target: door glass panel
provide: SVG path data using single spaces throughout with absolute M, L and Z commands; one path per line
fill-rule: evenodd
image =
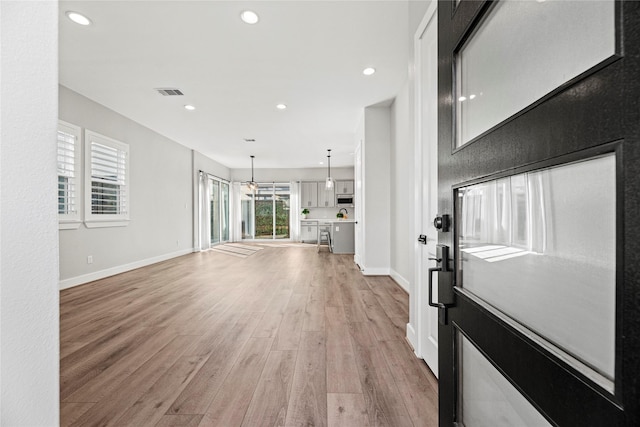
M 498 2 L 487 18 L 458 53 L 456 59 L 456 122 L 457 130 L 456 145 L 461 146 L 549 93 L 563 84 L 606 59 L 615 53 L 614 0 L 590 1 L 522 1 L 506 0 Z
M 220 197 L 219 192 L 220 184 L 218 180 L 209 179 L 210 193 L 210 218 L 211 244 L 220 243 Z
M 615 154 L 499 179 L 457 189 L 457 285 L 538 335 L 611 383 L 600 385 L 612 391 L 614 376 L 615 345 L 616 203 Z
M 289 226 L 290 222 L 290 184 L 275 184 L 274 192 L 275 206 L 275 239 L 286 239 L 290 238 L 290 230 Z
M 472 343 L 459 333 L 458 337 L 459 359 L 459 370 L 458 417 L 464 427 L 506 427 L 521 426 L 542 427 L 551 425 L 509 382 L 475 347 Z
M 241 221 L 242 237 L 244 239 L 253 239 L 254 233 L 254 221 L 253 198 L 253 194 L 252 190 L 245 185 L 241 186 L 241 213 L 242 217 Z
M 222 241 L 229 241 L 229 183 L 221 183 L 221 237 Z
M 261 183 L 255 193 L 255 222 L 256 226 L 255 233 L 255 239 L 272 239 L 274 230 L 273 209 L 273 184 L 268 184 L 262 185 Z

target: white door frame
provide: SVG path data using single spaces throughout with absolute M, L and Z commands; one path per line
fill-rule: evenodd
M 424 359 L 434 374 L 438 377 L 438 358 L 437 337 L 428 337 L 427 330 L 437 330 L 437 313 L 434 317 L 434 309 L 426 304 L 428 292 L 427 286 L 428 280 L 424 273 L 429 262 L 428 247 L 417 242 L 418 235 L 427 234 L 429 245 L 435 247 L 435 231 L 425 220 L 425 209 L 427 209 L 429 194 L 423 190 L 423 183 L 429 181 L 429 170 L 423 166 L 423 127 L 422 116 L 423 112 L 422 97 L 422 59 L 421 47 L 422 39 L 430 23 L 437 26 L 437 1 L 431 1 L 414 36 L 414 79 L 415 83 L 414 90 L 414 129 L 415 195 L 416 207 L 414 221 L 414 241 L 415 295 L 412 299 L 410 308 L 417 315 L 411 316 L 414 320 L 414 324 L 408 323 L 407 328 L 407 337 L 413 346 L 417 356 Z M 432 58 L 437 67 L 437 51 L 436 57 Z M 432 143 L 437 147 L 437 138 Z M 437 89 L 434 96 L 437 102 Z M 437 109 L 435 122 L 437 125 Z M 435 318 L 435 325 L 432 324 Z

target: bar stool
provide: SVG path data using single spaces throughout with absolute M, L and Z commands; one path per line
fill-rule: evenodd
M 318 228 L 317 251 L 320 251 L 321 246 L 326 246 L 331 252 L 331 246 L 330 225 L 319 225 Z

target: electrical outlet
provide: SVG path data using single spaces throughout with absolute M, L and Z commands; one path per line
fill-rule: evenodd
M 88 255 L 90 256 L 87 256 L 87 264 L 91 264 L 93 263 L 93 259 L 92 255 Z

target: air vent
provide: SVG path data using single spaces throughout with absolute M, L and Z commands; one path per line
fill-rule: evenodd
M 159 93 L 164 96 L 180 96 L 184 95 L 179 89 L 173 88 L 156 88 L 155 90 Z
M 256 140 L 251 138 L 244 138 L 245 143 L 255 143 Z

